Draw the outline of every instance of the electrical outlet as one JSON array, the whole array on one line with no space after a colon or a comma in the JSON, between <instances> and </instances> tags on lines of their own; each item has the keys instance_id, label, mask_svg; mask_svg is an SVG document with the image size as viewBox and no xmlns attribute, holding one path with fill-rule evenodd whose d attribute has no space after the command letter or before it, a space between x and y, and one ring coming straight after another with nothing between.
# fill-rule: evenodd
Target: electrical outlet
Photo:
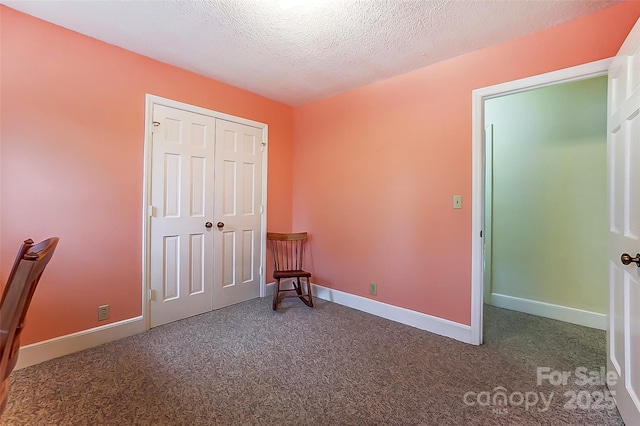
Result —
<instances>
[{"instance_id":1,"label":"electrical outlet","mask_svg":"<svg viewBox=\"0 0 640 426\"><path fill-rule=\"evenodd\" d=\"M98 307L98 321L101 321L109 319L109 305L103 305Z\"/></svg>"},{"instance_id":2,"label":"electrical outlet","mask_svg":"<svg viewBox=\"0 0 640 426\"><path fill-rule=\"evenodd\" d=\"M369 294L372 295L377 295L377 284L374 282L370 282L369 285Z\"/></svg>"}]
</instances>

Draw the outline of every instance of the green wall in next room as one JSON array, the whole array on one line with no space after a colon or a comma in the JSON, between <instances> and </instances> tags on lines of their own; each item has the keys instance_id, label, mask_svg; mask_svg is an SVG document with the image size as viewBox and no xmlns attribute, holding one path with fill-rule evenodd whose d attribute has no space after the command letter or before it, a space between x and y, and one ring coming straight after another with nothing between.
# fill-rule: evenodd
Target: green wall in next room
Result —
<instances>
[{"instance_id":1,"label":"green wall in next room","mask_svg":"<svg viewBox=\"0 0 640 426\"><path fill-rule=\"evenodd\" d=\"M487 159L492 163L491 187L486 188L486 206L491 208L491 248L487 246L491 281L491 292L523 299L548 303L599 313L608 313L606 255L607 205L606 122L607 78L603 76L575 82L561 84L487 100L485 106L485 124L493 126L492 158Z\"/></svg>"}]
</instances>

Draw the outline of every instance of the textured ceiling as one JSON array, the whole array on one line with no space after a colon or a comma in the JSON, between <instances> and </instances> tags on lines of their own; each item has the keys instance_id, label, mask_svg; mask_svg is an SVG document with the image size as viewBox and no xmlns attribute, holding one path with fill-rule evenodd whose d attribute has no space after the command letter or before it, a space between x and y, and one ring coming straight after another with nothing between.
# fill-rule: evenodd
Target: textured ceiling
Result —
<instances>
[{"instance_id":1,"label":"textured ceiling","mask_svg":"<svg viewBox=\"0 0 640 426\"><path fill-rule=\"evenodd\" d=\"M215 79L290 105L296 106L409 71L443 60L540 30L613 5L618 1L583 0L564 1L386 0L309 0L304 4L283 11L276 0L142 1L5 1L1 2L12 8L126 49Z\"/></svg>"}]
</instances>

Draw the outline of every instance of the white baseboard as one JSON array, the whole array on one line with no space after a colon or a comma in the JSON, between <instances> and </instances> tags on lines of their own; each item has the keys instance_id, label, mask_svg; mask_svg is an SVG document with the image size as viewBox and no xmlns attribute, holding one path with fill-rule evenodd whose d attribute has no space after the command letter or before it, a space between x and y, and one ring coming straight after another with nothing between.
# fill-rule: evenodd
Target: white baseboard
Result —
<instances>
[{"instance_id":1,"label":"white baseboard","mask_svg":"<svg viewBox=\"0 0 640 426\"><path fill-rule=\"evenodd\" d=\"M584 310L542 302L519 298L496 293L491 293L491 305L498 307L522 312L548 318L567 322L588 327L602 330L606 330L607 326L607 315Z\"/></svg>"},{"instance_id":2,"label":"white baseboard","mask_svg":"<svg viewBox=\"0 0 640 426\"><path fill-rule=\"evenodd\" d=\"M471 343L471 328L470 326L411 310L384 303L371 299L336 290L318 285L312 283L313 296L322 299L378 316L387 319L447 337L466 343ZM273 295L273 283L267 283L267 295Z\"/></svg>"},{"instance_id":3,"label":"white baseboard","mask_svg":"<svg viewBox=\"0 0 640 426\"><path fill-rule=\"evenodd\" d=\"M17 364L15 369L23 368L66 355L136 334L146 331L145 323L142 316L82 331L21 347Z\"/></svg>"},{"instance_id":4,"label":"white baseboard","mask_svg":"<svg viewBox=\"0 0 640 426\"><path fill-rule=\"evenodd\" d=\"M146 331L144 317L138 317L82 331L21 347L16 369L20 369L46 361L133 335ZM467 343L470 343L470 326L461 324L415 311L391 305L374 300L317 285L312 283L314 297L329 301L365 312L394 321ZM273 294L273 283L268 283L266 289L267 296Z\"/></svg>"}]
</instances>

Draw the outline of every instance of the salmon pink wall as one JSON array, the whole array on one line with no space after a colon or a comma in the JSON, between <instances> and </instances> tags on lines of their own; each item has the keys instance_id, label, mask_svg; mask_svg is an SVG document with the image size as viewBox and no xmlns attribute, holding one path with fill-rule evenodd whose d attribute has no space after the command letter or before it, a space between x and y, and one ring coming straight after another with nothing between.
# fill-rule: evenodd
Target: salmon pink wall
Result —
<instances>
[{"instance_id":1,"label":"salmon pink wall","mask_svg":"<svg viewBox=\"0 0 640 426\"><path fill-rule=\"evenodd\" d=\"M141 315L141 271L143 158L145 97L148 93L265 123L269 125L268 228L291 229L292 108L236 88L144 57L0 6L2 47L1 54L1 180L0 259L1 277L4 284L20 242L29 236L37 241L53 235L61 237L57 251L40 284L30 308L23 344L39 341L105 324L97 321L97 305L111 304L111 322Z\"/></svg>"},{"instance_id":2,"label":"salmon pink wall","mask_svg":"<svg viewBox=\"0 0 640 426\"><path fill-rule=\"evenodd\" d=\"M310 259L315 282L321 285L465 324L470 325L471 263L471 214L472 90L614 56L640 14L640 2L627 2L553 28L449 60L403 75L296 108L294 112L294 144L293 229L309 231L312 237ZM463 209L452 209L453 194L463 195ZM378 282L378 296L368 296L368 282Z\"/></svg>"}]
</instances>

